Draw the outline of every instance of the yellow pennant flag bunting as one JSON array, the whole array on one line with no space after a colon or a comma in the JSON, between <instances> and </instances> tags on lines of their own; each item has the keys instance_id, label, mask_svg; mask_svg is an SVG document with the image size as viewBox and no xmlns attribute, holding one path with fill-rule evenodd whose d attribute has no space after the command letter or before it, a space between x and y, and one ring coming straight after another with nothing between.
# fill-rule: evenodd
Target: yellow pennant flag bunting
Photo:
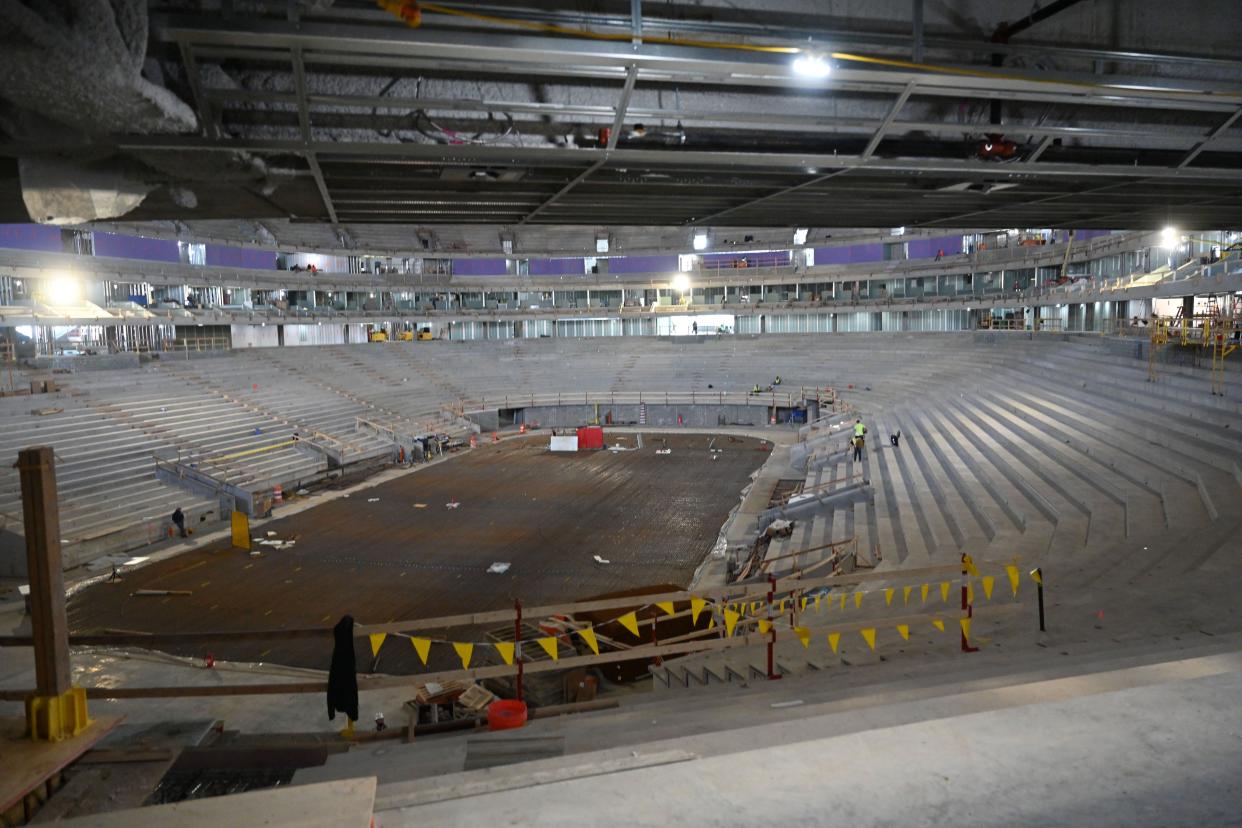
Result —
<instances>
[{"instance_id":1,"label":"yellow pennant flag bunting","mask_svg":"<svg viewBox=\"0 0 1242 828\"><path fill-rule=\"evenodd\" d=\"M986 599L990 600L993 590L995 580L994 576L984 576L981 580L982 586Z\"/></svg>"},{"instance_id":2,"label":"yellow pennant flag bunting","mask_svg":"<svg viewBox=\"0 0 1242 828\"><path fill-rule=\"evenodd\" d=\"M973 583L968 581L966 585L966 599L968 604L974 604L974 598Z\"/></svg>"},{"instance_id":3,"label":"yellow pennant flag bunting","mask_svg":"<svg viewBox=\"0 0 1242 828\"><path fill-rule=\"evenodd\" d=\"M697 625L697 619L708 602L704 599L691 597L691 609L692 623Z\"/></svg>"},{"instance_id":4,"label":"yellow pennant flag bunting","mask_svg":"<svg viewBox=\"0 0 1242 828\"><path fill-rule=\"evenodd\" d=\"M385 633L377 633L373 634L369 634L368 636L373 657L378 655L380 649L387 636Z\"/></svg>"},{"instance_id":5,"label":"yellow pennant flag bunting","mask_svg":"<svg viewBox=\"0 0 1242 828\"><path fill-rule=\"evenodd\" d=\"M930 585L925 583L921 585L921 602L926 603L930 589Z\"/></svg>"},{"instance_id":6,"label":"yellow pennant flag bunting","mask_svg":"<svg viewBox=\"0 0 1242 828\"><path fill-rule=\"evenodd\" d=\"M412 645L420 659L423 666L427 664L428 657L431 644L431 640L423 638L413 637L410 639Z\"/></svg>"},{"instance_id":7,"label":"yellow pennant flag bunting","mask_svg":"<svg viewBox=\"0 0 1242 828\"><path fill-rule=\"evenodd\" d=\"M905 586L903 589L903 604L908 605L913 588L913 586Z\"/></svg>"},{"instance_id":8,"label":"yellow pennant flag bunting","mask_svg":"<svg viewBox=\"0 0 1242 828\"><path fill-rule=\"evenodd\" d=\"M761 600L758 602L752 602L750 606L750 613L753 615L757 614L763 608L764 604Z\"/></svg>"},{"instance_id":9,"label":"yellow pennant flag bunting","mask_svg":"<svg viewBox=\"0 0 1242 828\"><path fill-rule=\"evenodd\" d=\"M803 596L800 600L800 611L805 612L808 602L808 598Z\"/></svg>"},{"instance_id":10,"label":"yellow pennant flag bunting","mask_svg":"<svg viewBox=\"0 0 1242 828\"><path fill-rule=\"evenodd\" d=\"M1016 597L1018 593L1020 581L1020 574L1016 565L1007 565L1005 568L1010 584L1013 595Z\"/></svg>"},{"instance_id":11,"label":"yellow pennant flag bunting","mask_svg":"<svg viewBox=\"0 0 1242 828\"><path fill-rule=\"evenodd\" d=\"M596 635L592 627L586 627L577 631L578 635L597 656L600 652Z\"/></svg>"},{"instance_id":12,"label":"yellow pennant flag bunting","mask_svg":"<svg viewBox=\"0 0 1242 828\"><path fill-rule=\"evenodd\" d=\"M809 647L811 635L810 630L804 627L795 627L794 631L804 647L805 648Z\"/></svg>"},{"instance_id":13,"label":"yellow pennant flag bunting","mask_svg":"<svg viewBox=\"0 0 1242 828\"><path fill-rule=\"evenodd\" d=\"M840 609L843 610L846 608L846 602L847 598L846 594L842 593L840 597Z\"/></svg>"},{"instance_id":14,"label":"yellow pennant flag bunting","mask_svg":"<svg viewBox=\"0 0 1242 828\"><path fill-rule=\"evenodd\" d=\"M1031 577L1037 584L1042 585L1042 574L1040 569L1036 568L1030 572Z\"/></svg>"},{"instance_id":15,"label":"yellow pennant flag bunting","mask_svg":"<svg viewBox=\"0 0 1242 828\"><path fill-rule=\"evenodd\" d=\"M941 601L947 603L951 584L947 581L941 582L940 587Z\"/></svg>"},{"instance_id":16,"label":"yellow pennant flag bunting","mask_svg":"<svg viewBox=\"0 0 1242 828\"><path fill-rule=\"evenodd\" d=\"M968 554L963 557L963 565L967 572L970 576L979 577L979 572L973 563L972 559Z\"/></svg>"},{"instance_id":17,"label":"yellow pennant flag bunting","mask_svg":"<svg viewBox=\"0 0 1242 828\"><path fill-rule=\"evenodd\" d=\"M717 626L716 625L714 615L709 620L708 630L713 629Z\"/></svg>"},{"instance_id":18,"label":"yellow pennant flag bunting","mask_svg":"<svg viewBox=\"0 0 1242 828\"><path fill-rule=\"evenodd\" d=\"M772 623L769 621L761 618L758 622L758 630L761 634L765 634L771 631L772 627Z\"/></svg>"},{"instance_id":19,"label":"yellow pennant flag bunting","mask_svg":"<svg viewBox=\"0 0 1242 828\"><path fill-rule=\"evenodd\" d=\"M866 642L871 650L875 650L876 628L867 628L859 630L860 634Z\"/></svg>"},{"instance_id":20,"label":"yellow pennant flag bunting","mask_svg":"<svg viewBox=\"0 0 1242 828\"><path fill-rule=\"evenodd\" d=\"M896 628L903 640L909 640L909 626L904 624L896 626Z\"/></svg>"},{"instance_id":21,"label":"yellow pennant flag bunting","mask_svg":"<svg viewBox=\"0 0 1242 828\"><path fill-rule=\"evenodd\" d=\"M841 635L838 633L833 632L828 634L827 639L832 652L835 654L838 652Z\"/></svg>"},{"instance_id":22,"label":"yellow pennant flag bunting","mask_svg":"<svg viewBox=\"0 0 1242 828\"><path fill-rule=\"evenodd\" d=\"M884 590L885 600L885 606L891 606L894 595L895 589L890 587Z\"/></svg>"},{"instance_id":23,"label":"yellow pennant flag bunting","mask_svg":"<svg viewBox=\"0 0 1242 828\"><path fill-rule=\"evenodd\" d=\"M617 621L634 636L639 636L639 630L636 612L630 612L618 618Z\"/></svg>"},{"instance_id":24,"label":"yellow pennant flag bunting","mask_svg":"<svg viewBox=\"0 0 1242 828\"><path fill-rule=\"evenodd\" d=\"M854 602L855 608L860 608L862 604L863 598L863 592L854 592Z\"/></svg>"},{"instance_id":25,"label":"yellow pennant flag bunting","mask_svg":"<svg viewBox=\"0 0 1242 828\"><path fill-rule=\"evenodd\" d=\"M654 605L664 611L668 615L673 615L675 611L673 602L658 602Z\"/></svg>"},{"instance_id":26,"label":"yellow pennant flag bunting","mask_svg":"<svg viewBox=\"0 0 1242 828\"><path fill-rule=\"evenodd\" d=\"M740 614L730 610L725 610L724 617L727 637L731 637L738 620L740 618Z\"/></svg>"},{"instance_id":27,"label":"yellow pennant flag bunting","mask_svg":"<svg viewBox=\"0 0 1242 828\"><path fill-rule=\"evenodd\" d=\"M454 642L452 646L461 660L463 669L468 669L472 655L474 643L460 643Z\"/></svg>"},{"instance_id":28,"label":"yellow pennant flag bunting","mask_svg":"<svg viewBox=\"0 0 1242 828\"><path fill-rule=\"evenodd\" d=\"M971 624L972 619L968 617L959 618L962 634L969 643Z\"/></svg>"},{"instance_id":29,"label":"yellow pennant flag bunting","mask_svg":"<svg viewBox=\"0 0 1242 828\"><path fill-rule=\"evenodd\" d=\"M937 618L932 620L932 623L935 628L942 632L946 631L945 630L945 625L943 619Z\"/></svg>"},{"instance_id":30,"label":"yellow pennant flag bunting","mask_svg":"<svg viewBox=\"0 0 1242 828\"><path fill-rule=\"evenodd\" d=\"M505 665L512 665L514 660L515 648L514 643L508 642L497 642L493 645L499 654Z\"/></svg>"},{"instance_id":31,"label":"yellow pennant flag bunting","mask_svg":"<svg viewBox=\"0 0 1242 828\"><path fill-rule=\"evenodd\" d=\"M539 644L553 661L557 661L559 657L558 643L556 637L550 636L536 639Z\"/></svg>"},{"instance_id":32,"label":"yellow pennant flag bunting","mask_svg":"<svg viewBox=\"0 0 1242 828\"><path fill-rule=\"evenodd\" d=\"M814 611L819 613L821 604L821 595L817 594L814 601Z\"/></svg>"}]
</instances>

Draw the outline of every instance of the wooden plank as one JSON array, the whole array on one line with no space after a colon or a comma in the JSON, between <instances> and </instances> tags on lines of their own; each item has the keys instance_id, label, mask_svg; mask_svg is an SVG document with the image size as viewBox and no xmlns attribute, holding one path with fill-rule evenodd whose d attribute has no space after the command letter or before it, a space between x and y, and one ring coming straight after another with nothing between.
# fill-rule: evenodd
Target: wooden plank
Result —
<instances>
[{"instance_id":1,"label":"wooden plank","mask_svg":"<svg viewBox=\"0 0 1242 828\"><path fill-rule=\"evenodd\" d=\"M175 825L179 828L213 828L224 825L251 825L272 828L371 828L376 785L376 777L361 778L252 791L236 795L206 798L141 808L110 812L61 821L60 825L70 828L141 828Z\"/></svg>"},{"instance_id":2,"label":"wooden plank","mask_svg":"<svg viewBox=\"0 0 1242 828\"><path fill-rule=\"evenodd\" d=\"M38 742L30 740L26 734L26 722L24 717L0 717L0 755L4 757L0 775L0 813L7 811L29 793L84 754L119 723L123 717L115 716L98 716L80 735L58 742Z\"/></svg>"}]
</instances>

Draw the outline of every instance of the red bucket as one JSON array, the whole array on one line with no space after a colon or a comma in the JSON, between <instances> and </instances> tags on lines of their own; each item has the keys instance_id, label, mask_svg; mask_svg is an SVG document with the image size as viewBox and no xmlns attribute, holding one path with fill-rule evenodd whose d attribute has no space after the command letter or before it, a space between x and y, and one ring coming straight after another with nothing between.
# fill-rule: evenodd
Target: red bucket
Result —
<instances>
[{"instance_id":1,"label":"red bucket","mask_svg":"<svg viewBox=\"0 0 1242 828\"><path fill-rule=\"evenodd\" d=\"M494 731L520 728L527 722L527 707L524 702L516 700L499 700L489 704L487 714L489 730Z\"/></svg>"}]
</instances>

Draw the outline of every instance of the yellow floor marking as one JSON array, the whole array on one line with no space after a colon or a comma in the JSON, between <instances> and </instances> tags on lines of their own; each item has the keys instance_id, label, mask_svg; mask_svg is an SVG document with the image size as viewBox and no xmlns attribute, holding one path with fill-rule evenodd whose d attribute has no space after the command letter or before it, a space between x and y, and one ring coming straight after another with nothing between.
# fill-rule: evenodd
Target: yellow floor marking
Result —
<instances>
[{"instance_id":1,"label":"yellow floor marking","mask_svg":"<svg viewBox=\"0 0 1242 828\"><path fill-rule=\"evenodd\" d=\"M264 615L267 616L271 614L273 610L270 609L266 611Z\"/></svg>"},{"instance_id":2,"label":"yellow floor marking","mask_svg":"<svg viewBox=\"0 0 1242 828\"><path fill-rule=\"evenodd\" d=\"M200 584L200 588L207 587L210 583L210 581L205 581Z\"/></svg>"},{"instance_id":3,"label":"yellow floor marking","mask_svg":"<svg viewBox=\"0 0 1242 828\"><path fill-rule=\"evenodd\" d=\"M209 609L209 611L218 608L219 604L213 604Z\"/></svg>"}]
</instances>

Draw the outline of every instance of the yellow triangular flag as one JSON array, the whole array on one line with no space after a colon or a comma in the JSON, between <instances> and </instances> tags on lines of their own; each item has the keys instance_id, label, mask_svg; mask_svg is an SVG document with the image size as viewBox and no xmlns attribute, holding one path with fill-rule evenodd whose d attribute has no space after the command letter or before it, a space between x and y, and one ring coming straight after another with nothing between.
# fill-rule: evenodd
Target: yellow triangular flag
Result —
<instances>
[{"instance_id":1,"label":"yellow triangular flag","mask_svg":"<svg viewBox=\"0 0 1242 828\"><path fill-rule=\"evenodd\" d=\"M671 602L657 602L655 606L664 611L668 615L673 615L675 612L674 603L670 601Z\"/></svg>"},{"instance_id":2,"label":"yellow triangular flag","mask_svg":"<svg viewBox=\"0 0 1242 828\"><path fill-rule=\"evenodd\" d=\"M794 631L804 647L805 648L809 647L811 635L810 630L804 627L795 627Z\"/></svg>"},{"instance_id":3,"label":"yellow triangular flag","mask_svg":"<svg viewBox=\"0 0 1242 828\"><path fill-rule=\"evenodd\" d=\"M410 640L423 665L426 666L430 647L432 642L428 639L413 637Z\"/></svg>"},{"instance_id":4,"label":"yellow triangular flag","mask_svg":"<svg viewBox=\"0 0 1242 828\"><path fill-rule=\"evenodd\" d=\"M1042 574L1040 569L1036 568L1030 572L1031 578L1037 582L1035 583L1042 585Z\"/></svg>"},{"instance_id":5,"label":"yellow triangular flag","mask_svg":"<svg viewBox=\"0 0 1242 828\"><path fill-rule=\"evenodd\" d=\"M840 609L843 610L846 608L847 595L843 592L840 597Z\"/></svg>"},{"instance_id":6,"label":"yellow triangular flag","mask_svg":"<svg viewBox=\"0 0 1242 828\"><path fill-rule=\"evenodd\" d=\"M750 613L755 616L765 604L761 601L757 602L752 602L750 606Z\"/></svg>"},{"instance_id":7,"label":"yellow triangular flag","mask_svg":"<svg viewBox=\"0 0 1242 828\"><path fill-rule=\"evenodd\" d=\"M597 637L592 627L587 627L577 631L579 636L597 656L600 652Z\"/></svg>"},{"instance_id":8,"label":"yellow triangular flag","mask_svg":"<svg viewBox=\"0 0 1242 828\"><path fill-rule=\"evenodd\" d=\"M959 620L962 632L968 643L970 639L971 618L967 617L964 617Z\"/></svg>"},{"instance_id":9,"label":"yellow triangular flag","mask_svg":"<svg viewBox=\"0 0 1242 828\"><path fill-rule=\"evenodd\" d=\"M841 634L833 632L828 634L827 638L831 649L834 654L838 652L839 645Z\"/></svg>"},{"instance_id":10,"label":"yellow triangular flag","mask_svg":"<svg viewBox=\"0 0 1242 828\"><path fill-rule=\"evenodd\" d=\"M616 619L621 625L635 636L639 636L639 630L636 612L630 612Z\"/></svg>"},{"instance_id":11,"label":"yellow triangular flag","mask_svg":"<svg viewBox=\"0 0 1242 828\"><path fill-rule=\"evenodd\" d=\"M943 620L939 618L935 618L931 622L939 631L944 632L945 630L945 625Z\"/></svg>"},{"instance_id":12,"label":"yellow triangular flag","mask_svg":"<svg viewBox=\"0 0 1242 828\"><path fill-rule=\"evenodd\" d=\"M1015 598L1018 593L1020 581L1020 574L1016 565L1007 565L1005 568L1011 587L1012 592Z\"/></svg>"},{"instance_id":13,"label":"yellow triangular flag","mask_svg":"<svg viewBox=\"0 0 1242 828\"><path fill-rule=\"evenodd\" d=\"M493 645L506 665L513 665L515 650L515 644L508 642L498 642Z\"/></svg>"},{"instance_id":14,"label":"yellow triangular flag","mask_svg":"<svg viewBox=\"0 0 1242 828\"><path fill-rule=\"evenodd\" d=\"M691 596L691 606L692 624L697 624L697 619L708 602L704 599L698 598Z\"/></svg>"},{"instance_id":15,"label":"yellow triangular flag","mask_svg":"<svg viewBox=\"0 0 1242 828\"><path fill-rule=\"evenodd\" d=\"M772 627L772 623L765 619L758 619L758 630L761 634L765 634L771 631Z\"/></svg>"},{"instance_id":16,"label":"yellow triangular flag","mask_svg":"<svg viewBox=\"0 0 1242 828\"><path fill-rule=\"evenodd\" d=\"M819 613L821 604L821 595L817 594L814 601L814 611Z\"/></svg>"},{"instance_id":17,"label":"yellow triangular flag","mask_svg":"<svg viewBox=\"0 0 1242 828\"><path fill-rule=\"evenodd\" d=\"M724 617L727 637L731 637L740 615L739 613L728 610L725 610Z\"/></svg>"},{"instance_id":18,"label":"yellow triangular flag","mask_svg":"<svg viewBox=\"0 0 1242 828\"><path fill-rule=\"evenodd\" d=\"M709 621L708 629L714 629L716 626L715 620L713 614Z\"/></svg>"},{"instance_id":19,"label":"yellow triangular flag","mask_svg":"<svg viewBox=\"0 0 1242 828\"><path fill-rule=\"evenodd\" d=\"M779 603L777 615L783 615L785 612L785 610L787 599L782 598Z\"/></svg>"},{"instance_id":20,"label":"yellow triangular flag","mask_svg":"<svg viewBox=\"0 0 1242 828\"><path fill-rule=\"evenodd\" d=\"M929 593L930 585L925 583L921 585L921 599L922 603L926 603Z\"/></svg>"},{"instance_id":21,"label":"yellow triangular flag","mask_svg":"<svg viewBox=\"0 0 1242 828\"><path fill-rule=\"evenodd\" d=\"M800 611L805 612L807 607L808 599L807 597L802 597L800 600Z\"/></svg>"},{"instance_id":22,"label":"yellow triangular flag","mask_svg":"<svg viewBox=\"0 0 1242 828\"><path fill-rule=\"evenodd\" d=\"M864 592L854 592L854 602L855 608L860 608L862 604Z\"/></svg>"},{"instance_id":23,"label":"yellow triangular flag","mask_svg":"<svg viewBox=\"0 0 1242 828\"><path fill-rule=\"evenodd\" d=\"M865 628L865 629L858 630L868 645L870 649L875 650L876 631L875 628Z\"/></svg>"},{"instance_id":24,"label":"yellow triangular flag","mask_svg":"<svg viewBox=\"0 0 1242 828\"><path fill-rule=\"evenodd\" d=\"M968 555L963 555L963 566L970 576L979 577L979 572L973 563L972 558Z\"/></svg>"},{"instance_id":25,"label":"yellow triangular flag","mask_svg":"<svg viewBox=\"0 0 1242 828\"><path fill-rule=\"evenodd\" d=\"M885 588L884 592L885 598L885 606L891 606L895 591L894 588Z\"/></svg>"},{"instance_id":26,"label":"yellow triangular flag","mask_svg":"<svg viewBox=\"0 0 1242 828\"><path fill-rule=\"evenodd\" d=\"M377 633L368 635L373 656L377 656L382 644L387 637L387 633Z\"/></svg>"},{"instance_id":27,"label":"yellow triangular flag","mask_svg":"<svg viewBox=\"0 0 1242 828\"><path fill-rule=\"evenodd\" d=\"M984 576L981 580L982 585L985 596L986 599L990 600L992 593L995 579L994 576Z\"/></svg>"},{"instance_id":28,"label":"yellow triangular flag","mask_svg":"<svg viewBox=\"0 0 1242 828\"><path fill-rule=\"evenodd\" d=\"M941 601L947 603L951 584L947 581L941 582L940 587Z\"/></svg>"},{"instance_id":29,"label":"yellow triangular flag","mask_svg":"<svg viewBox=\"0 0 1242 828\"><path fill-rule=\"evenodd\" d=\"M896 629L904 640L909 640L909 626L904 624L900 625L897 625Z\"/></svg>"},{"instance_id":30,"label":"yellow triangular flag","mask_svg":"<svg viewBox=\"0 0 1242 828\"><path fill-rule=\"evenodd\" d=\"M556 637L550 636L536 639L537 643L540 645L553 661L557 661L559 657L558 643Z\"/></svg>"},{"instance_id":31,"label":"yellow triangular flag","mask_svg":"<svg viewBox=\"0 0 1242 828\"><path fill-rule=\"evenodd\" d=\"M974 601L973 582L968 581L966 585L966 599L968 604L973 605Z\"/></svg>"},{"instance_id":32,"label":"yellow triangular flag","mask_svg":"<svg viewBox=\"0 0 1242 828\"><path fill-rule=\"evenodd\" d=\"M452 645L460 658L462 662L463 669L468 669L474 647L474 643L460 643L454 642Z\"/></svg>"},{"instance_id":33,"label":"yellow triangular flag","mask_svg":"<svg viewBox=\"0 0 1242 828\"><path fill-rule=\"evenodd\" d=\"M903 589L903 604L908 605L913 586L905 586Z\"/></svg>"}]
</instances>

